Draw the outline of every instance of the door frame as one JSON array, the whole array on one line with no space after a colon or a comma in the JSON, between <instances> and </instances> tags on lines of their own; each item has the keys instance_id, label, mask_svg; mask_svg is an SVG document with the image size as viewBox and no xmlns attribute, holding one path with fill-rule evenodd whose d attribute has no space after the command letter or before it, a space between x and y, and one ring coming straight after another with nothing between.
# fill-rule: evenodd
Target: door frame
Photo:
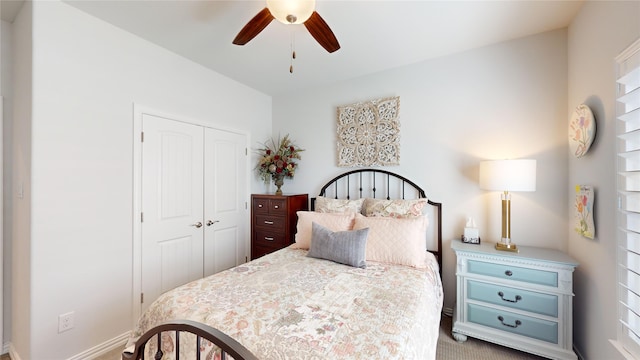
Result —
<instances>
[{"instance_id":1,"label":"door frame","mask_svg":"<svg viewBox=\"0 0 640 360\"><path fill-rule=\"evenodd\" d=\"M247 177L251 172L248 151L251 140L249 132L247 132L213 123L191 118L181 115L172 114L158 109L135 103L133 103L133 201L132 223L133 227L132 240L132 322L134 329L141 314L142 274L142 226L141 222L142 204L142 143L141 139L142 129L142 117L147 115L164 118L170 120L214 129L244 135L246 139L245 147L247 152L246 171ZM250 181L246 181L245 194L245 202L247 210L247 215L245 221L246 226L250 228L250 217L248 211L248 206L250 194ZM244 245L245 255L250 259L250 232L248 230Z\"/></svg>"}]
</instances>

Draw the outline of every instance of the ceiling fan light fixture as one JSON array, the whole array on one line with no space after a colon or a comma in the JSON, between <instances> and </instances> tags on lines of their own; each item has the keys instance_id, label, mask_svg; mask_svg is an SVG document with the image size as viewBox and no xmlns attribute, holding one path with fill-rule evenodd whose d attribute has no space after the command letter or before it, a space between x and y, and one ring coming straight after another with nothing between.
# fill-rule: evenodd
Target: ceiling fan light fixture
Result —
<instances>
[{"instance_id":1,"label":"ceiling fan light fixture","mask_svg":"<svg viewBox=\"0 0 640 360\"><path fill-rule=\"evenodd\" d=\"M308 20L314 11L315 9L315 0L267 0L267 7L273 16L282 23L287 24L301 24Z\"/></svg>"}]
</instances>

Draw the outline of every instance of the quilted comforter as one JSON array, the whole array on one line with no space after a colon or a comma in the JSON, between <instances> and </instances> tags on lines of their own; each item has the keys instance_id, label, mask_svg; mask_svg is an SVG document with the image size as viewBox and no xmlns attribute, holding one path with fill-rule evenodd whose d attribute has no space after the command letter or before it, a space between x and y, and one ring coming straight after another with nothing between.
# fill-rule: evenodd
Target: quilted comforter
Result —
<instances>
[{"instance_id":1,"label":"quilted comforter","mask_svg":"<svg viewBox=\"0 0 640 360\"><path fill-rule=\"evenodd\" d=\"M205 323L224 332L241 343L260 359L435 359L436 348L443 297L443 292L436 259L429 254L425 269L371 262L363 269L307 257L305 250L286 248L253 261L169 291L157 299L142 316L128 343L130 350L138 337L158 324L176 319L187 319ZM164 359L174 359L172 345L166 345ZM204 346L204 358L213 358L216 350ZM194 349L181 351L181 358L195 358L194 354L183 353ZM147 347L150 354L155 353L152 340Z\"/></svg>"}]
</instances>

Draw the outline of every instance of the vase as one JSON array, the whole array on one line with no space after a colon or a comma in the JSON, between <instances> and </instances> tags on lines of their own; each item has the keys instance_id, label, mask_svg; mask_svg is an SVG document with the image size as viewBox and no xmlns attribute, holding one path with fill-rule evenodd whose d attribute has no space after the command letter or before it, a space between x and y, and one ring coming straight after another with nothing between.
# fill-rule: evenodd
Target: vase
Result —
<instances>
[{"instance_id":1,"label":"vase","mask_svg":"<svg viewBox=\"0 0 640 360\"><path fill-rule=\"evenodd\" d=\"M284 182L284 175L278 175L274 176L274 184L275 184L277 188L275 194L278 195L282 195L282 191L281 188Z\"/></svg>"}]
</instances>

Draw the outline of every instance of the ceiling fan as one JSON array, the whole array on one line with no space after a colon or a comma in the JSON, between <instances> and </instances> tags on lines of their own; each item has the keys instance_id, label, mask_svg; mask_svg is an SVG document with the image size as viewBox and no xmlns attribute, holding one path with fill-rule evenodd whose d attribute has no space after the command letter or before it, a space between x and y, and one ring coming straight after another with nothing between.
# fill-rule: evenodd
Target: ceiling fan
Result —
<instances>
[{"instance_id":1,"label":"ceiling fan","mask_svg":"<svg viewBox=\"0 0 640 360\"><path fill-rule=\"evenodd\" d=\"M269 25L274 18L285 24L303 24L319 44L330 53L337 51L340 47L339 42L330 28L324 20L315 10L315 0L266 0L267 6L249 21L240 31L233 41L233 44L240 45L244 45L250 41Z\"/></svg>"}]
</instances>

